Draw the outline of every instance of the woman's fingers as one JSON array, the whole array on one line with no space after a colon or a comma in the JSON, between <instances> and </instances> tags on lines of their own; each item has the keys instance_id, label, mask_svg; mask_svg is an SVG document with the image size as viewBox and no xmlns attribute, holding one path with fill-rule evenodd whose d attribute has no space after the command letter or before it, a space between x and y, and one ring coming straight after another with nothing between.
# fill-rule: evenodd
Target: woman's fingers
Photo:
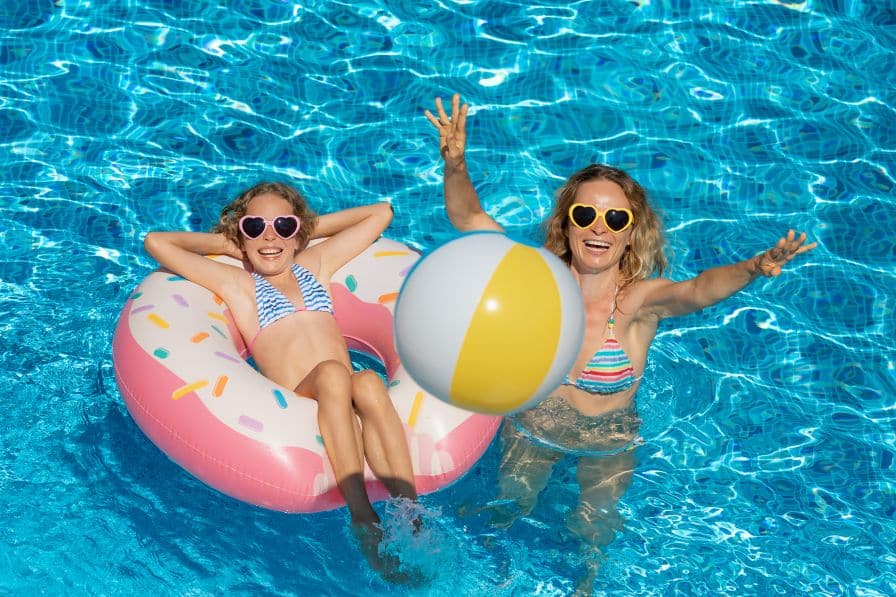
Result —
<instances>
[{"instance_id":1,"label":"woman's fingers","mask_svg":"<svg viewBox=\"0 0 896 597\"><path fill-rule=\"evenodd\" d=\"M798 250L797 249L797 254L801 254L807 252L816 248L817 246L817 242L813 242L807 245L800 246Z\"/></svg>"},{"instance_id":2,"label":"woman's fingers","mask_svg":"<svg viewBox=\"0 0 896 597\"><path fill-rule=\"evenodd\" d=\"M441 97L435 98L435 102L439 118L439 122L444 125L447 125L450 121L450 120L444 109L443 103Z\"/></svg>"},{"instance_id":3,"label":"woman's fingers","mask_svg":"<svg viewBox=\"0 0 896 597\"><path fill-rule=\"evenodd\" d=\"M794 230L789 230L787 234L779 239L778 242L763 255L759 263L761 272L768 277L774 277L780 275L782 271L782 267L788 263L796 256L809 251L817 247L817 241L806 245L807 236L804 232L797 235Z\"/></svg>"},{"instance_id":4,"label":"woman's fingers","mask_svg":"<svg viewBox=\"0 0 896 597\"><path fill-rule=\"evenodd\" d=\"M468 104L460 105L460 94L454 94L451 99L451 115L449 116L445 110L445 106L441 97L435 97L436 114L427 109L423 113L429 121L435 126L440 129L445 128L463 131L468 110Z\"/></svg>"},{"instance_id":5,"label":"woman's fingers","mask_svg":"<svg viewBox=\"0 0 896 597\"><path fill-rule=\"evenodd\" d=\"M429 110L425 110L424 113L425 117L437 128L440 128L440 124L438 120Z\"/></svg>"},{"instance_id":6,"label":"woman's fingers","mask_svg":"<svg viewBox=\"0 0 896 597\"><path fill-rule=\"evenodd\" d=\"M459 108L454 119L457 131L461 133L465 133L465 125L468 108L468 104L462 104ZM459 104L460 98L459 93L454 96Z\"/></svg>"}]
</instances>

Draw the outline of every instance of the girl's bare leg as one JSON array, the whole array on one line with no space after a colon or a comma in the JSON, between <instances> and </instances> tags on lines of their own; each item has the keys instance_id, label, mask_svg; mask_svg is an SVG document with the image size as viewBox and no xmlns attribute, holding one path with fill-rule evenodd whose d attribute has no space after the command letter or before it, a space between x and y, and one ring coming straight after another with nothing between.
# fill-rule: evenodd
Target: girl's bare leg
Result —
<instances>
[{"instance_id":1,"label":"girl's bare leg","mask_svg":"<svg viewBox=\"0 0 896 597\"><path fill-rule=\"evenodd\" d=\"M352 398L360 419L364 446L364 452L371 469L393 497L417 498L409 449L403 425L392 403L385 385L380 377L370 370L354 373L351 378Z\"/></svg>"},{"instance_id":2,"label":"girl's bare leg","mask_svg":"<svg viewBox=\"0 0 896 597\"><path fill-rule=\"evenodd\" d=\"M365 460L363 436L359 419L356 412L352 419L353 430L355 438L355 443L357 447L359 461L362 463L362 469Z\"/></svg>"},{"instance_id":3,"label":"girl's bare leg","mask_svg":"<svg viewBox=\"0 0 896 597\"><path fill-rule=\"evenodd\" d=\"M351 398L351 373L346 366L336 360L320 362L300 383L295 389L296 393L316 399L318 406L318 426L339 487L349 509L353 523L367 525L379 522L379 518L371 506L363 480L363 461L359 456L359 448L355 437L356 421Z\"/></svg>"}]
</instances>

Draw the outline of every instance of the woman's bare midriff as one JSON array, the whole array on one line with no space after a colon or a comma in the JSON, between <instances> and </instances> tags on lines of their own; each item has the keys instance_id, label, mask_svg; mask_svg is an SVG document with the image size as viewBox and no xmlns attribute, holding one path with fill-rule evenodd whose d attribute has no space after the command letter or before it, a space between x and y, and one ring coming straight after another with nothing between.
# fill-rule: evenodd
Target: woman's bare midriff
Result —
<instances>
[{"instance_id":1,"label":"woman's bare midriff","mask_svg":"<svg viewBox=\"0 0 896 597\"><path fill-rule=\"evenodd\" d=\"M634 394L638 385L637 383L631 388L611 395L592 394L569 385L562 385L551 394L564 399L566 403L584 416L593 417L619 410L631 408Z\"/></svg>"},{"instance_id":2,"label":"woman's bare midriff","mask_svg":"<svg viewBox=\"0 0 896 597\"><path fill-rule=\"evenodd\" d=\"M601 395L591 394L570 386L561 386L539 405L510 417L515 424L529 435L552 446L573 452L610 451L624 448L637 440L640 422L633 402L634 388L612 395Z\"/></svg>"}]
</instances>

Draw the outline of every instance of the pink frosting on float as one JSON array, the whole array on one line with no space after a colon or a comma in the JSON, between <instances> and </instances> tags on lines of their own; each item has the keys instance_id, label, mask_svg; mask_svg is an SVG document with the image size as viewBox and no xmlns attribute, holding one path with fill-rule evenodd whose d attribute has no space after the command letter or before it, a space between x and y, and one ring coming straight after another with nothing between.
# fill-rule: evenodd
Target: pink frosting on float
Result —
<instances>
[{"instance_id":1,"label":"pink frosting on float","mask_svg":"<svg viewBox=\"0 0 896 597\"><path fill-rule=\"evenodd\" d=\"M174 401L167 397L185 383L143 350L131 334L128 324L131 302L122 314L113 339L115 373L125 402L134 420L147 436L174 461L205 483L237 499L266 508L287 512L304 512L330 509L342 506L344 502L336 486L322 495L315 494L313 483L317 476L325 472L320 456L306 449L295 447L273 447L237 432L213 416L194 392ZM382 499L386 492L378 482L370 482L368 488L372 499Z\"/></svg>"},{"instance_id":2,"label":"pink frosting on float","mask_svg":"<svg viewBox=\"0 0 896 597\"><path fill-rule=\"evenodd\" d=\"M135 295L126 304L120 316L113 340L113 358L116 377L124 400L137 425L171 459L208 485L234 498L266 508L287 512L313 512L340 507L345 504L325 456L305 448L272 446L225 424L210 411L194 391L172 401L171 394L187 385L187 381L174 374L164 363L141 347L131 332L130 321L132 313L148 310L146 306L134 308ZM405 428L409 443L414 446L415 484L420 494L432 492L457 480L478 460L488 447L500 422L500 417L473 415L458 425L437 443L425 427ZM383 362L390 380L401 366L394 346L392 313L385 305L364 302L342 285L333 283L331 289L337 323L344 334L349 347L375 355ZM209 352L209 358L234 361L247 358L247 347L226 308L224 314L234 353ZM262 424L248 411L234 424L249 433L261 431ZM385 499L389 494L377 480L367 479L366 486L371 501Z\"/></svg>"},{"instance_id":3,"label":"pink frosting on float","mask_svg":"<svg viewBox=\"0 0 896 597\"><path fill-rule=\"evenodd\" d=\"M349 348L363 351L374 355L384 363L388 377L392 377L399 366L400 360L396 350L393 336L394 330L392 312L382 304L373 304L362 301L341 284L331 283L330 291L334 307L334 317L345 338Z\"/></svg>"}]
</instances>

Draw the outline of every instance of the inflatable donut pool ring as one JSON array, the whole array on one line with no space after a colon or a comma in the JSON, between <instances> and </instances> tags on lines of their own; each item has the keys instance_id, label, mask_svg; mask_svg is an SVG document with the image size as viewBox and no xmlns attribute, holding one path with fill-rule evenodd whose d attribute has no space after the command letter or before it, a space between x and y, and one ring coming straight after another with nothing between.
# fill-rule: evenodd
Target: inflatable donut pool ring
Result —
<instances>
[{"instance_id":1,"label":"inflatable donut pool ring","mask_svg":"<svg viewBox=\"0 0 896 597\"><path fill-rule=\"evenodd\" d=\"M207 290L165 270L156 270L147 276L125 304L115 331L112 350L115 374L125 405L138 426L171 460L208 485L232 497L262 507L285 512L313 512L337 508L344 504L317 428L316 402L266 379L247 360L247 349L224 303ZM468 412L431 397L412 380L400 363L393 337L393 310L403 279L420 255L401 243L382 238L333 276L330 287L336 319L349 347L371 355L384 362L391 398L405 426L418 493L430 493L455 481L475 464L491 443L501 418ZM387 498L388 493L365 465L365 480L371 501ZM214 256L216 260L238 264L232 257Z\"/></svg>"}]
</instances>

